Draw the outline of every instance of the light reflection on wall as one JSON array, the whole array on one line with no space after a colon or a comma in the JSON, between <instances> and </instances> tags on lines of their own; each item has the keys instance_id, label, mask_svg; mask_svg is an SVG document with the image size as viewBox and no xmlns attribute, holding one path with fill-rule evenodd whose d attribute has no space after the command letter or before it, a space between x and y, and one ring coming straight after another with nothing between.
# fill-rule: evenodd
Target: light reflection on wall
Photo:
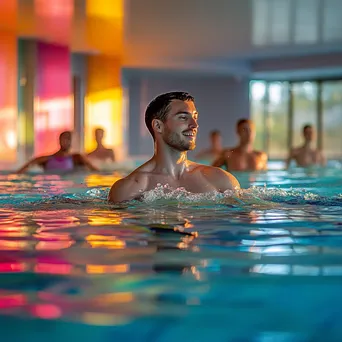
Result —
<instances>
[{"instance_id":1,"label":"light reflection on wall","mask_svg":"<svg viewBox=\"0 0 342 342\"><path fill-rule=\"evenodd\" d=\"M35 124L35 154L39 155L53 153L58 147L58 137L61 132L65 130L73 130L74 121L73 114L73 105L71 85L71 76L70 53L67 47L43 43L37 43L37 88L34 106L35 114L34 113Z\"/></svg>"},{"instance_id":2,"label":"light reflection on wall","mask_svg":"<svg viewBox=\"0 0 342 342\"><path fill-rule=\"evenodd\" d=\"M72 22L73 18L74 6L74 0L60 0L56 1L46 0L34 0L35 24L36 28L36 32L39 33L40 37L44 37L50 41L54 41L63 42L64 44L68 44L71 36Z\"/></svg>"},{"instance_id":3,"label":"light reflection on wall","mask_svg":"<svg viewBox=\"0 0 342 342\"><path fill-rule=\"evenodd\" d=\"M120 58L108 56L96 55L87 57L87 87L85 103L85 150L89 151L95 148L94 135L94 129L101 126L105 131L104 143L109 147L115 150L116 159L119 160L124 157L125 151L123 144L123 129L124 129L122 117L123 101L123 91L121 85L121 62Z\"/></svg>"},{"instance_id":4,"label":"light reflection on wall","mask_svg":"<svg viewBox=\"0 0 342 342\"><path fill-rule=\"evenodd\" d=\"M0 31L0 38L1 42L0 47L0 116L0 158L1 162L15 162L17 157L16 149L17 145L17 79L18 75L17 58L17 42L15 34L7 31Z\"/></svg>"},{"instance_id":5,"label":"light reflection on wall","mask_svg":"<svg viewBox=\"0 0 342 342\"><path fill-rule=\"evenodd\" d=\"M103 128L105 131L104 144L114 148L116 156L120 155L120 151L122 146L122 118L121 114L122 110L122 88L116 88L107 90L90 94L86 97L85 128L85 147L86 151L92 151L96 146L94 139L94 130L97 128Z\"/></svg>"},{"instance_id":6,"label":"light reflection on wall","mask_svg":"<svg viewBox=\"0 0 342 342\"><path fill-rule=\"evenodd\" d=\"M86 27L88 45L94 47L92 48L108 55L121 55L123 48L123 28L124 6L124 0L87 0L86 5L86 12L87 16Z\"/></svg>"}]
</instances>

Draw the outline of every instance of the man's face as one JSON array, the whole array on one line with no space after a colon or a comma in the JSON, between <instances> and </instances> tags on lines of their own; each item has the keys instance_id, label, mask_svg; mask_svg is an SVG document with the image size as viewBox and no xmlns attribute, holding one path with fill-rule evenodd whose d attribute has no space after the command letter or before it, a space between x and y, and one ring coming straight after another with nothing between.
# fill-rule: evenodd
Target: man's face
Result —
<instances>
[{"instance_id":1,"label":"man's face","mask_svg":"<svg viewBox=\"0 0 342 342\"><path fill-rule=\"evenodd\" d=\"M196 140L198 125L197 121L198 119L198 114L194 103L190 101L172 100L169 111L166 120L163 124L163 129L162 136L165 143L177 150L182 151L186 151L195 149L196 145Z\"/></svg>"},{"instance_id":2,"label":"man's face","mask_svg":"<svg viewBox=\"0 0 342 342\"><path fill-rule=\"evenodd\" d=\"M61 150L66 151L70 150L71 146L72 138L71 133L68 132L63 134L60 137L60 146Z\"/></svg>"},{"instance_id":3,"label":"man's face","mask_svg":"<svg viewBox=\"0 0 342 342\"><path fill-rule=\"evenodd\" d=\"M104 135L104 131L101 129L97 129L95 132L95 139L97 143L101 143L103 139Z\"/></svg>"},{"instance_id":4,"label":"man's face","mask_svg":"<svg viewBox=\"0 0 342 342\"><path fill-rule=\"evenodd\" d=\"M255 128L253 123L251 122L245 122L241 124L240 124L237 129L237 133L242 143L253 143L255 139Z\"/></svg>"},{"instance_id":5,"label":"man's face","mask_svg":"<svg viewBox=\"0 0 342 342\"><path fill-rule=\"evenodd\" d=\"M304 131L303 133L305 141L306 141L310 142L314 140L314 131L312 127L307 127Z\"/></svg>"}]
</instances>

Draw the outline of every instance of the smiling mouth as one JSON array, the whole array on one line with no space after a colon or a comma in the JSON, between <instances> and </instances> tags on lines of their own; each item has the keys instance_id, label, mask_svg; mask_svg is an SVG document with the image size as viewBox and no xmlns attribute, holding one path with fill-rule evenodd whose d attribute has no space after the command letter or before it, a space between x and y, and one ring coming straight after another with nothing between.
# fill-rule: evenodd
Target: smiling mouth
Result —
<instances>
[{"instance_id":1,"label":"smiling mouth","mask_svg":"<svg viewBox=\"0 0 342 342\"><path fill-rule=\"evenodd\" d=\"M187 131L189 132L184 132L183 135L187 137L195 137L196 136L196 132L192 131Z\"/></svg>"}]
</instances>

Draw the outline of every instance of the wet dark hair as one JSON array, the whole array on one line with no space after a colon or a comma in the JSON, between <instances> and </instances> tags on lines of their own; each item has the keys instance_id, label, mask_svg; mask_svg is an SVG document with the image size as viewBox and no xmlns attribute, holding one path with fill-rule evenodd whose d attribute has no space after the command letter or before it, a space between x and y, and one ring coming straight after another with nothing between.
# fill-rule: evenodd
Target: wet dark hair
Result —
<instances>
[{"instance_id":1,"label":"wet dark hair","mask_svg":"<svg viewBox=\"0 0 342 342\"><path fill-rule=\"evenodd\" d=\"M104 129L100 127L97 127L94 132L96 133L99 132L103 132L104 134Z\"/></svg>"},{"instance_id":2,"label":"wet dark hair","mask_svg":"<svg viewBox=\"0 0 342 342\"><path fill-rule=\"evenodd\" d=\"M155 118L165 122L168 113L170 109L170 105L173 100L190 101L194 102L194 97L186 92L170 92L159 95L151 101L147 107L145 114L145 123L154 140L154 134L152 126L152 122Z\"/></svg>"},{"instance_id":3,"label":"wet dark hair","mask_svg":"<svg viewBox=\"0 0 342 342\"><path fill-rule=\"evenodd\" d=\"M244 118L242 119L240 119L236 124L236 128L238 128L242 125L246 123L251 123L251 120Z\"/></svg>"},{"instance_id":4,"label":"wet dark hair","mask_svg":"<svg viewBox=\"0 0 342 342\"><path fill-rule=\"evenodd\" d=\"M306 130L311 128L312 130L312 125L310 124L306 124L303 128L303 132L304 134Z\"/></svg>"},{"instance_id":5,"label":"wet dark hair","mask_svg":"<svg viewBox=\"0 0 342 342\"><path fill-rule=\"evenodd\" d=\"M72 132L70 131L64 131L59 135L59 139L61 139L64 135L68 135L67 134L71 136L72 134Z\"/></svg>"}]
</instances>

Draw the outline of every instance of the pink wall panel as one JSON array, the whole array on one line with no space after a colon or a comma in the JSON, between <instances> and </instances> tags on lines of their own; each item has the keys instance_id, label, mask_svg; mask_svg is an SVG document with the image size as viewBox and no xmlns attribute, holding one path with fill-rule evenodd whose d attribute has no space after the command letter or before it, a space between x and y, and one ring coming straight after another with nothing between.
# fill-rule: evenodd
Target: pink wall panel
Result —
<instances>
[{"instance_id":1,"label":"pink wall panel","mask_svg":"<svg viewBox=\"0 0 342 342\"><path fill-rule=\"evenodd\" d=\"M67 47L60 46L44 43L37 43L37 78L35 102L35 154L45 154L52 153L58 149L58 135L65 130L72 130L74 124L72 98L72 84L70 52Z\"/></svg>"}]
</instances>

